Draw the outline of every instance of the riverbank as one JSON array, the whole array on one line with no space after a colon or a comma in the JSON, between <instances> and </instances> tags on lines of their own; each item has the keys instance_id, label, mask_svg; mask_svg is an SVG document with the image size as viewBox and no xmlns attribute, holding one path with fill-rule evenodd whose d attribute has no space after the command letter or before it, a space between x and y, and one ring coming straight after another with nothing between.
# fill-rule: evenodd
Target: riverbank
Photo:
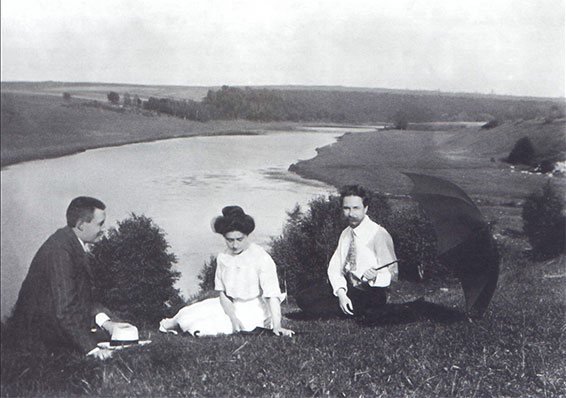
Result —
<instances>
[{"instance_id":1,"label":"riverbank","mask_svg":"<svg viewBox=\"0 0 566 398\"><path fill-rule=\"evenodd\" d=\"M121 112L86 106L82 100L74 99L65 102L61 97L42 95L34 95L3 92L1 98L1 168L26 161L65 156L97 148L183 137L244 134L260 134L267 131L292 130L300 125L289 122L273 122L269 123L240 120L218 120L207 122L197 122L149 113Z\"/></svg>"},{"instance_id":2,"label":"riverbank","mask_svg":"<svg viewBox=\"0 0 566 398\"><path fill-rule=\"evenodd\" d=\"M548 175L529 173L504 162L518 137L529 134L534 135L532 140L539 153L554 151L551 155L555 157L564 156L564 124L548 124L525 122L488 131L475 127L442 131L388 130L369 133L346 134L335 144L319 149L316 158L299 162L291 166L291 170L306 178L316 179L337 186L358 181L377 191L398 195L407 193L410 188L410 182L401 172L431 174L449 179L477 198L504 201L519 200L548 179ZM564 187L564 178L557 176L553 181Z\"/></svg>"}]
</instances>

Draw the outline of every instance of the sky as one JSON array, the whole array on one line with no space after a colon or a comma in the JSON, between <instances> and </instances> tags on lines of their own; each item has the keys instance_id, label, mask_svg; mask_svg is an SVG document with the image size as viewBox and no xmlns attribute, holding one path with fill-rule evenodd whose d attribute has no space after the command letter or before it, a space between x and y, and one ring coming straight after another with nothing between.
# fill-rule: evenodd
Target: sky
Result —
<instances>
[{"instance_id":1,"label":"sky","mask_svg":"<svg viewBox=\"0 0 566 398\"><path fill-rule=\"evenodd\" d=\"M183 0L1 0L1 81L65 81L202 86L235 85L323 85L556 97L565 97L565 0L299 0Z\"/></svg>"}]
</instances>

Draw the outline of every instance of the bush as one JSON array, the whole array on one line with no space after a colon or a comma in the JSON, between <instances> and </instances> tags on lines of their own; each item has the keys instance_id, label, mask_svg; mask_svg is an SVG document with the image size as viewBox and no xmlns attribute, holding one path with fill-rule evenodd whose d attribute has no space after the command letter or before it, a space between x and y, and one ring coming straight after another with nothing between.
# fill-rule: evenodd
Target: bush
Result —
<instances>
[{"instance_id":1,"label":"bush","mask_svg":"<svg viewBox=\"0 0 566 398\"><path fill-rule=\"evenodd\" d=\"M535 169L534 171L544 173L551 173L554 171L555 167L555 163L548 159L546 159L541 161Z\"/></svg>"},{"instance_id":2,"label":"bush","mask_svg":"<svg viewBox=\"0 0 566 398\"><path fill-rule=\"evenodd\" d=\"M564 206L564 199L549 182L543 188L542 193L534 192L527 197L522 209L523 229L533 249L534 255L541 258L549 258L564 253L566 244L566 216L562 213Z\"/></svg>"},{"instance_id":3,"label":"bush","mask_svg":"<svg viewBox=\"0 0 566 398\"><path fill-rule=\"evenodd\" d=\"M310 201L307 212L303 213L299 206L289 213L282 235L272 240L271 247L271 254L281 271L285 274L290 297L307 288L327 281L327 269L329 261L336 248L340 234L347 225L342 216L340 196L331 196L327 199L322 197ZM389 204L384 196L375 193L369 206L368 213L370 218L387 229L394 241L396 254L400 260L399 267L400 277L406 279L417 279L419 265L425 269L427 278L445 278L450 275L443 266L436 264L436 244L432 227L416 209L407 211L392 213Z\"/></svg>"},{"instance_id":4,"label":"bush","mask_svg":"<svg viewBox=\"0 0 566 398\"><path fill-rule=\"evenodd\" d=\"M129 93L125 93L123 97L123 101L124 105L129 106L133 105L132 104L132 100L131 97Z\"/></svg>"},{"instance_id":5,"label":"bush","mask_svg":"<svg viewBox=\"0 0 566 398\"><path fill-rule=\"evenodd\" d=\"M288 288L288 293L292 296L310 286L316 285L326 281L326 268L336 246L341 231L345 226L341 216L342 212L340 198L332 196L327 200L323 197L312 200L309 204L309 211L305 215L297 205L288 215L288 219L285 225L281 236L272 240L270 252L279 269L285 273L286 281Z\"/></svg>"},{"instance_id":6,"label":"bush","mask_svg":"<svg viewBox=\"0 0 566 398\"><path fill-rule=\"evenodd\" d=\"M565 110L563 106L559 106L555 104L549 108L546 117L545 115L544 123L548 124L553 122L554 120L558 119L563 118L565 114Z\"/></svg>"},{"instance_id":7,"label":"bush","mask_svg":"<svg viewBox=\"0 0 566 398\"><path fill-rule=\"evenodd\" d=\"M526 136L519 139L510 153L508 157L507 161L512 164L520 164L531 165L534 159L535 151L530 138Z\"/></svg>"},{"instance_id":8,"label":"bush","mask_svg":"<svg viewBox=\"0 0 566 398\"><path fill-rule=\"evenodd\" d=\"M404 111L397 111L393 118L394 120L394 125L395 129L398 129L403 130L407 129L409 123L407 113Z\"/></svg>"},{"instance_id":9,"label":"bush","mask_svg":"<svg viewBox=\"0 0 566 398\"><path fill-rule=\"evenodd\" d=\"M113 91L112 91L107 94L107 96L108 100L113 104L118 104L119 102L120 97L118 93Z\"/></svg>"},{"instance_id":10,"label":"bush","mask_svg":"<svg viewBox=\"0 0 566 398\"><path fill-rule=\"evenodd\" d=\"M71 99L71 94L67 92L64 92L62 95L64 100L66 100L67 101Z\"/></svg>"},{"instance_id":11,"label":"bush","mask_svg":"<svg viewBox=\"0 0 566 398\"><path fill-rule=\"evenodd\" d=\"M152 219L143 215L133 215L118 223L118 227L109 230L108 236L95 245L92 252L94 258L93 265L97 276L95 294L97 299L120 317L137 325L154 324L164 317L170 315L169 308L177 308L182 301L178 290L172 287L181 274L171 269L177 260L174 254L168 252L169 246L162 231L153 223Z\"/></svg>"},{"instance_id":12,"label":"bush","mask_svg":"<svg viewBox=\"0 0 566 398\"><path fill-rule=\"evenodd\" d=\"M214 290L215 286L214 284L216 268L217 267L216 258L215 256L210 256L209 260L205 262L205 263L198 276L200 289L202 292L206 292Z\"/></svg>"},{"instance_id":13,"label":"bush","mask_svg":"<svg viewBox=\"0 0 566 398\"><path fill-rule=\"evenodd\" d=\"M415 205L401 211L397 211L392 214L386 227L393 239L395 247L395 251L399 260L399 278L402 279L415 281L420 279L435 280L445 280L453 276L452 271L444 264L437 259L436 252L436 235L432 225L418 207Z\"/></svg>"}]
</instances>

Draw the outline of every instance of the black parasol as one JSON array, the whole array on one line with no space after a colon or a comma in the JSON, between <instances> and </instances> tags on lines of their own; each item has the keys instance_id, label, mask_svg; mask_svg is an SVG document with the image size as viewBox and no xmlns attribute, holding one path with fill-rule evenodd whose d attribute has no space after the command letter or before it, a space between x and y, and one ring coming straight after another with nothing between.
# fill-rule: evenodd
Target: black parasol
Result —
<instances>
[{"instance_id":1,"label":"black parasol","mask_svg":"<svg viewBox=\"0 0 566 398\"><path fill-rule=\"evenodd\" d=\"M490 227L477 207L465 192L456 185L448 181L437 177L412 173L405 173L413 182L414 186L410 194L420 205L430 219L437 236L437 247L439 258L452 267L461 283L466 302L466 309L471 315L480 316L485 312L494 293L497 283L499 271L499 255Z\"/></svg>"}]
</instances>

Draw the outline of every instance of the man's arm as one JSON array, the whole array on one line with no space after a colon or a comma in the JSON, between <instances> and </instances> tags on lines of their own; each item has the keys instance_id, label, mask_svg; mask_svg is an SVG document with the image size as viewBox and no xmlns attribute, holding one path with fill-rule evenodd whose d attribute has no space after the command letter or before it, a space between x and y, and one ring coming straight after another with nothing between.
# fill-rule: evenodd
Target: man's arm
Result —
<instances>
[{"instance_id":1,"label":"man's arm","mask_svg":"<svg viewBox=\"0 0 566 398\"><path fill-rule=\"evenodd\" d=\"M343 265L341 259L341 254L342 234L339 240L338 245L330 260L328 268L327 273L334 295L338 297L338 289L343 289L345 293L347 290L347 282L344 276L343 271Z\"/></svg>"},{"instance_id":2,"label":"man's arm","mask_svg":"<svg viewBox=\"0 0 566 398\"><path fill-rule=\"evenodd\" d=\"M371 286L388 286L392 280L396 280L398 272L397 260L394 249L393 241L389 233L385 229L381 228L374 236L372 245L378 268L387 264L392 264L387 267L379 269L370 268L363 274L363 279L368 281Z\"/></svg>"},{"instance_id":3,"label":"man's arm","mask_svg":"<svg viewBox=\"0 0 566 398\"><path fill-rule=\"evenodd\" d=\"M51 293L54 299L55 311L55 315L61 328L71 341L69 343L78 347L85 353L87 353L96 347L96 340L90 333L90 329L89 324L85 324L85 319L88 319L91 309L85 308L81 305L80 295L85 292L79 292L75 281L73 277L73 263L70 253L64 250L57 250L52 253L50 257L51 272L50 285Z\"/></svg>"},{"instance_id":4,"label":"man's arm","mask_svg":"<svg viewBox=\"0 0 566 398\"><path fill-rule=\"evenodd\" d=\"M338 297L341 310L348 315L353 315L353 308L352 303L347 294L347 282L342 271L343 267L341 256L341 245L343 239L341 234L337 247L330 260L327 272L333 291L334 295Z\"/></svg>"}]
</instances>

